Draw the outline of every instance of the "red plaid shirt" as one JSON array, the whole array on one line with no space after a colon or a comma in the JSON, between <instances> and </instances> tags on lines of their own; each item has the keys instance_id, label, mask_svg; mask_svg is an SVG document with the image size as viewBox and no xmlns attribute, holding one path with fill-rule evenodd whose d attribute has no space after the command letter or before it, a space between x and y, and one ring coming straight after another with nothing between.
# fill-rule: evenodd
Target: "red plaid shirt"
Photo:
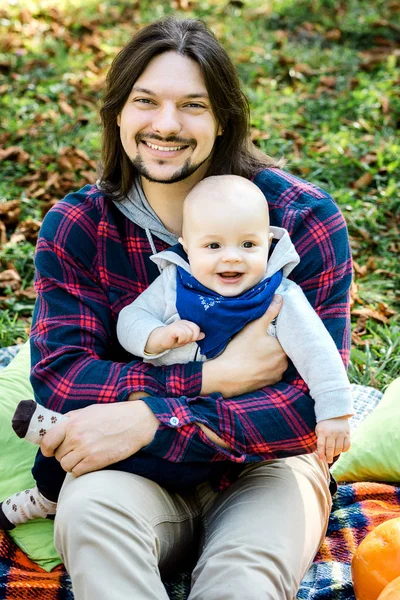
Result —
<instances>
[{"instance_id":1,"label":"red plaid shirt","mask_svg":"<svg viewBox=\"0 0 400 600\"><path fill-rule=\"evenodd\" d=\"M37 400L49 408L63 413L92 404L125 401L132 392L143 391L151 396L144 399L161 423L153 442L145 448L145 453L174 462L201 463L219 461L246 463L313 452L316 447L314 405L304 382L291 366L281 383L227 400L217 393L205 397L199 395L202 381L202 363L157 367L132 359L120 346L116 337L116 322L119 311L134 300L160 274L150 259L152 251L144 230L126 218L113 203L95 186L87 186L56 204L45 217L38 242L35 261L37 298L31 334L32 358L31 380ZM346 364L349 356L349 288L351 280L351 260L346 228L343 217L331 197L320 189L279 169L265 169L253 179L264 193L269 204L271 224L287 228L301 260L290 277L299 284L331 334ZM213 444L197 426L200 421L222 437L233 450L225 451ZM166 243L155 238L156 251L166 249Z\"/></svg>"}]
</instances>

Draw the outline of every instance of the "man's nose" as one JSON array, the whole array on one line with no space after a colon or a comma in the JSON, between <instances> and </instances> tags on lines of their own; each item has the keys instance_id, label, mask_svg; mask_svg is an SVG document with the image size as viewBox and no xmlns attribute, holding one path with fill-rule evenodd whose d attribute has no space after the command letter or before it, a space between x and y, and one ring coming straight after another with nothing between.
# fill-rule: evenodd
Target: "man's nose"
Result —
<instances>
[{"instance_id":1,"label":"man's nose","mask_svg":"<svg viewBox=\"0 0 400 600\"><path fill-rule=\"evenodd\" d=\"M152 125L154 132L158 133L160 136L165 137L179 133L181 129L181 123L179 117L179 112L175 105L171 104L165 104L158 109L154 117Z\"/></svg>"}]
</instances>

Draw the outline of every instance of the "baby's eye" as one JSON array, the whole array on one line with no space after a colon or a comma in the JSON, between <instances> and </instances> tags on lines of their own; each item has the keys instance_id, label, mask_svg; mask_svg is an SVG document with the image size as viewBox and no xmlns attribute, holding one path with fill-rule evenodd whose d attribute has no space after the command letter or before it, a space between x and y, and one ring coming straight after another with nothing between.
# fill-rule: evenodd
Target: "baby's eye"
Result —
<instances>
[{"instance_id":1,"label":"baby's eye","mask_svg":"<svg viewBox=\"0 0 400 600\"><path fill-rule=\"evenodd\" d=\"M216 249L220 248L220 244L218 243L211 243L207 245L207 248L212 249Z\"/></svg>"},{"instance_id":2,"label":"baby's eye","mask_svg":"<svg viewBox=\"0 0 400 600\"><path fill-rule=\"evenodd\" d=\"M255 246L256 244L253 242L247 241L242 244L244 248L251 248Z\"/></svg>"}]
</instances>

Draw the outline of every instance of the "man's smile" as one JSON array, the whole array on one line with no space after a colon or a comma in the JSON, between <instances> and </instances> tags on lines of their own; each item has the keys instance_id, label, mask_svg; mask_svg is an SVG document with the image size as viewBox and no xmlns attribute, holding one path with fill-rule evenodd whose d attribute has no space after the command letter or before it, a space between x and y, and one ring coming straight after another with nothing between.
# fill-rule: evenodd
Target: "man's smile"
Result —
<instances>
[{"instance_id":1,"label":"man's smile","mask_svg":"<svg viewBox=\"0 0 400 600\"><path fill-rule=\"evenodd\" d=\"M175 146L162 146L154 144L148 141L142 140L143 143L150 148L154 150L156 150L167 153L176 151L181 150L188 147L187 145Z\"/></svg>"}]
</instances>

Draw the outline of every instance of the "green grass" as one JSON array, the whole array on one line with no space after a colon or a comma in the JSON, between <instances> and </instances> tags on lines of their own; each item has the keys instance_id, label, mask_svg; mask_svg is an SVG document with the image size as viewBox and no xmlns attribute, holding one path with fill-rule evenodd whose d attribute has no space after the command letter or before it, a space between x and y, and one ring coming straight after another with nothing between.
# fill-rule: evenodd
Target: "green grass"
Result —
<instances>
[{"instance_id":1,"label":"green grass","mask_svg":"<svg viewBox=\"0 0 400 600\"><path fill-rule=\"evenodd\" d=\"M76 160L71 171L60 158L66 148L78 148L97 161L100 142L100 124L98 114L105 74L114 55L140 25L171 13L202 18L215 32L233 58L251 103L253 135L256 143L271 155L286 157L288 170L327 189L339 204L347 220L355 262L366 272L356 274L357 293L354 309L371 308L382 312L384 304L391 310L386 325L369 317L352 350L351 381L383 387L399 373L400 281L398 264L400 208L398 176L400 161L398 129L400 109L400 83L396 45L399 40L399 29L392 25L398 16L394 3L383 0L349 0L342 2L331 0L195 0L180 3L188 10L177 10L173 0L159 2L141 1L140 7L129 0L96 2L20 0L0 9L0 102L1 142L3 146L20 145L29 155L28 162L0 161L0 203L13 199L21 199L21 220L40 220L49 203L85 183L93 165ZM0 345L5 346L24 336L33 301L13 297L11 290L4 290L0 326ZM32 286L32 244L21 242L0 250L0 267L4 269L10 262L18 269L24 289ZM60 180L48 186L49 176L58 172ZM353 329L359 318L353 315ZM28 180L39 174L37 181Z\"/></svg>"}]
</instances>

